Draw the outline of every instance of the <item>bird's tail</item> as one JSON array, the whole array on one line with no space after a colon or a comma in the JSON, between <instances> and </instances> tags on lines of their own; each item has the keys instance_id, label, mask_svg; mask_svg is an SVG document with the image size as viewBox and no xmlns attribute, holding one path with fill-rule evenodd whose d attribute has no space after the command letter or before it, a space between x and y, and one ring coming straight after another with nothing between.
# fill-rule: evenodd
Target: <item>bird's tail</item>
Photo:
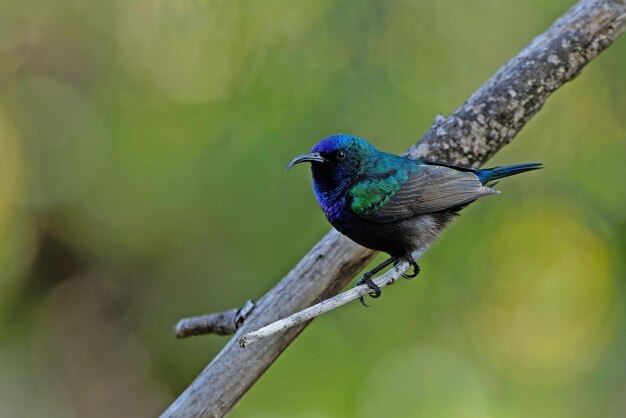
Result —
<instances>
[{"instance_id":1,"label":"bird's tail","mask_svg":"<svg viewBox=\"0 0 626 418\"><path fill-rule=\"evenodd\" d=\"M514 165L493 167L494 168L476 170L475 174L478 176L482 184L484 184L502 178L526 172L543 168L543 163L526 163L524 164L518 164Z\"/></svg>"}]
</instances>

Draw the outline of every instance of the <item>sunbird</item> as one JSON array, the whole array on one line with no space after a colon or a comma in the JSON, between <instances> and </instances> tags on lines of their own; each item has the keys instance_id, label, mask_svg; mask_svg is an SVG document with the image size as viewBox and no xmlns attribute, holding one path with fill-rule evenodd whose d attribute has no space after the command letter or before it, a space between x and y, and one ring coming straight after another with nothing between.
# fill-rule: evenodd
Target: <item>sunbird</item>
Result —
<instances>
[{"instance_id":1,"label":"sunbird","mask_svg":"<svg viewBox=\"0 0 626 418\"><path fill-rule=\"evenodd\" d=\"M310 162L315 196L327 219L336 230L362 246L389 254L390 258L366 273L358 280L356 285L367 284L372 291L369 296L376 298L381 295L381 290L372 280L372 276L389 265L405 258L413 268L413 273L403 275L407 278L415 277L421 269L410 254L429 245L436 239L438 234L465 206L482 197L499 193L494 187L498 179L542 168L542 163L528 163L482 169L475 169L440 161L420 161L380 151L365 140L354 135L339 134L325 137L313 147L310 153L297 156L288 164L287 169L303 162ZM361 303L367 306L361 296Z\"/></svg>"}]
</instances>

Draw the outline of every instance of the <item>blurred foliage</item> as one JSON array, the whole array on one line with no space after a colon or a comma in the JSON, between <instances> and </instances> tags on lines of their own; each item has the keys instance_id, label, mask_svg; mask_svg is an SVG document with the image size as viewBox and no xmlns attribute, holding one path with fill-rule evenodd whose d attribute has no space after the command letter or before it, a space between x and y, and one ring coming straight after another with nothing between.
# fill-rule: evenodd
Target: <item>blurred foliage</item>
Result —
<instances>
[{"instance_id":1,"label":"blurred foliage","mask_svg":"<svg viewBox=\"0 0 626 418\"><path fill-rule=\"evenodd\" d=\"M264 294L329 228L311 194L308 170L283 171L286 162L327 134L346 132L363 136L385 150L402 153L427 129L437 113L450 113L500 66L571 5L573 1L341 1L133 0L102 2L86 0L4 0L0 5L0 364L0 412L8 417L154 416L173 400L218 351L226 339L210 337L176 341L170 327L183 316L227 309ZM285 352L233 411L235 417L622 417L626 415L626 187L626 142L626 43L621 39L552 100L492 164L542 160L548 169L502 182L502 195L472 205L423 261L420 278L391 287L367 311L356 303L320 318Z\"/></svg>"}]
</instances>

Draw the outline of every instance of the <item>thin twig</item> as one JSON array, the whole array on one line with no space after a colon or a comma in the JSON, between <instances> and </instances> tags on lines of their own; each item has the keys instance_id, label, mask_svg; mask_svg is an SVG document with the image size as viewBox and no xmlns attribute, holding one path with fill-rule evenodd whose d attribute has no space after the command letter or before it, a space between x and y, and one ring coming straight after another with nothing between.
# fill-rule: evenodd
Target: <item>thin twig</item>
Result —
<instances>
[{"instance_id":1,"label":"thin twig","mask_svg":"<svg viewBox=\"0 0 626 418\"><path fill-rule=\"evenodd\" d=\"M371 291L367 285L363 284L333 297L325 300L280 320L276 321L257 330L246 334L239 339L239 345L243 348L261 340L267 338L301 324L309 321L322 314L332 310L359 298ZM373 282L380 288L394 283L410 268L410 264L406 261L401 261L394 265L385 273L373 279ZM418 260L420 256L420 252L414 252L412 256L414 260Z\"/></svg>"},{"instance_id":2,"label":"thin twig","mask_svg":"<svg viewBox=\"0 0 626 418\"><path fill-rule=\"evenodd\" d=\"M255 305L254 301L248 300L243 307L231 309L227 311L185 318L180 320L176 325L174 329L174 333L177 338L186 338L192 336L208 334L227 335L234 333L251 313Z\"/></svg>"}]
</instances>

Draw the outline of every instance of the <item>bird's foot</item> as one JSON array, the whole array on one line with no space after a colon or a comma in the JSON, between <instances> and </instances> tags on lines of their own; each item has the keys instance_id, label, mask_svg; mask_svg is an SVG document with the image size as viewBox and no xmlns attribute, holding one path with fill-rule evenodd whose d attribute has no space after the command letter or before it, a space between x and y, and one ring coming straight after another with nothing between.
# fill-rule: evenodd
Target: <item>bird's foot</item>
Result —
<instances>
[{"instance_id":1,"label":"bird's foot","mask_svg":"<svg viewBox=\"0 0 626 418\"><path fill-rule=\"evenodd\" d=\"M408 255L407 260L410 264L413 269L413 273L405 273L401 276L406 279L411 279L415 277L419 274L420 270L420 268L416 261L414 260L412 256Z\"/></svg>"},{"instance_id":2,"label":"bird's foot","mask_svg":"<svg viewBox=\"0 0 626 418\"><path fill-rule=\"evenodd\" d=\"M379 287L373 282L372 277L373 274L371 272L367 272L357 281L355 287L365 284L373 291L369 293L369 297L375 298L379 298L382 292ZM370 306L365 303L363 295L358 299L362 305L366 307Z\"/></svg>"}]
</instances>

